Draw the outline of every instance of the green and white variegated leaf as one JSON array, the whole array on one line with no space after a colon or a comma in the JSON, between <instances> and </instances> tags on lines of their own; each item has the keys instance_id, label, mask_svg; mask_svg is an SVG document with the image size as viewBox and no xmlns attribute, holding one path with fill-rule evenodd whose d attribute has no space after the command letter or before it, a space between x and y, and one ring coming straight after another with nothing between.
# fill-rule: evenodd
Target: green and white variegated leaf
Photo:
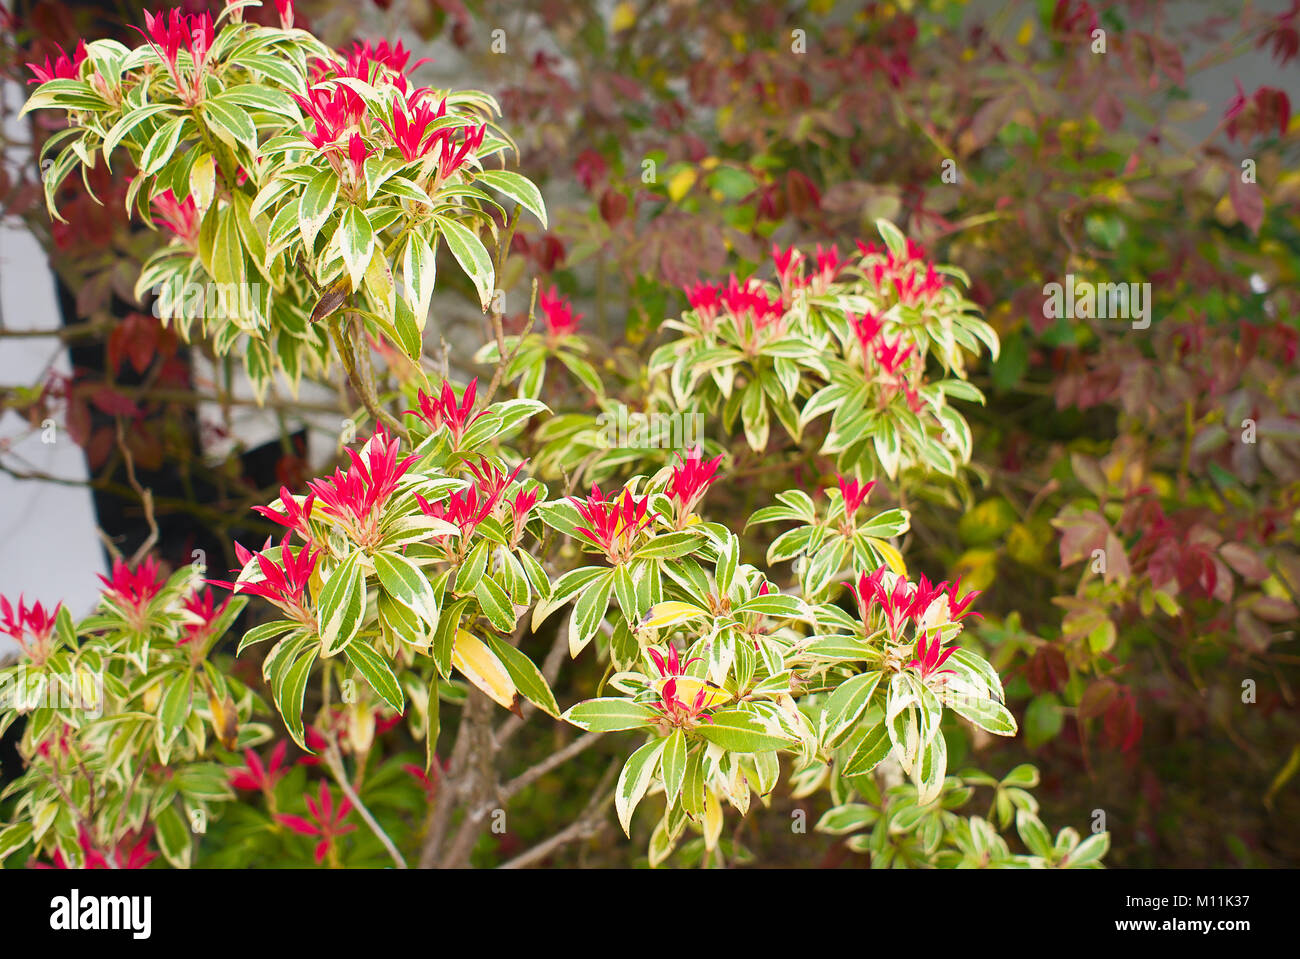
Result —
<instances>
[{"instance_id":1,"label":"green and white variegated leaf","mask_svg":"<svg viewBox=\"0 0 1300 959\"><path fill-rule=\"evenodd\" d=\"M947 757L946 742L942 734L936 734L923 749L915 768L914 781L918 789L917 800L918 806L925 806L936 800L941 794L947 767Z\"/></svg>"},{"instance_id":2,"label":"green and white variegated leaf","mask_svg":"<svg viewBox=\"0 0 1300 959\"><path fill-rule=\"evenodd\" d=\"M438 617L438 604L431 585L424 573L408 559L396 553L383 551L374 553L372 558L380 584L385 593L420 616L431 627L436 625Z\"/></svg>"},{"instance_id":3,"label":"green and white variegated leaf","mask_svg":"<svg viewBox=\"0 0 1300 959\"><path fill-rule=\"evenodd\" d=\"M511 680L522 695L549 715L559 717L560 711L553 694L542 673L537 667L523 652L512 646L502 638L489 633L484 638L490 648L505 668Z\"/></svg>"},{"instance_id":4,"label":"green and white variegated leaf","mask_svg":"<svg viewBox=\"0 0 1300 959\"><path fill-rule=\"evenodd\" d=\"M477 233L456 220L440 216L435 216L449 248L460 266L473 283L478 293L482 308L486 310L491 301L494 290L494 272L490 256Z\"/></svg>"},{"instance_id":5,"label":"green and white variegated leaf","mask_svg":"<svg viewBox=\"0 0 1300 959\"><path fill-rule=\"evenodd\" d=\"M796 741L775 717L760 716L754 712L737 708L719 710L712 715L712 722L698 726L698 733L703 739L729 752L752 753L767 751L793 746Z\"/></svg>"},{"instance_id":6,"label":"green and white variegated leaf","mask_svg":"<svg viewBox=\"0 0 1300 959\"><path fill-rule=\"evenodd\" d=\"M192 832L188 824L182 818L173 800L152 815L159 848L169 863L176 868L189 868L193 849Z\"/></svg>"},{"instance_id":7,"label":"green and white variegated leaf","mask_svg":"<svg viewBox=\"0 0 1300 959\"><path fill-rule=\"evenodd\" d=\"M404 248L402 257L403 297L409 305L418 328L422 331L426 323L436 279L435 256L428 242L418 232L412 232Z\"/></svg>"},{"instance_id":8,"label":"green and white variegated leaf","mask_svg":"<svg viewBox=\"0 0 1300 959\"><path fill-rule=\"evenodd\" d=\"M476 182L483 183L517 201L540 221L543 228L547 228L547 217L544 203L539 190L530 180L515 172L509 171L487 170L476 175Z\"/></svg>"},{"instance_id":9,"label":"green and white variegated leaf","mask_svg":"<svg viewBox=\"0 0 1300 959\"><path fill-rule=\"evenodd\" d=\"M400 685L389 664L369 643L362 640L355 640L344 647L346 657L380 697L395 710L400 713L405 712L405 698Z\"/></svg>"},{"instance_id":10,"label":"green and white variegated leaf","mask_svg":"<svg viewBox=\"0 0 1300 959\"><path fill-rule=\"evenodd\" d=\"M0 864L7 857L25 845L32 837L34 828L31 822L18 822L0 829Z\"/></svg>"},{"instance_id":11,"label":"green and white variegated leaf","mask_svg":"<svg viewBox=\"0 0 1300 959\"><path fill-rule=\"evenodd\" d=\"M1015 718L1003 704L991 699L980 699L964 696L955 696L951 698L945 698L945 704L959 715L990 733L1003 736L1015 736L1018 729Z\"/></svg>"},{"instance_id":12,"label":"green and white variegated leaf","mask_svg":"<svg viewBox=\"0 0 1300 959\"><path fill-rule=\"evenodd\" d=\"M874 824L880 815L878 810L869 805L850 803L833 807L825 812L814 828L816 831L833 835L844 835L860 831Z\"/></svg>"},{"instance_id":13,"label":"green and white variegated leaf","mask_svg":"<svg viewBox=\"0 0 1300 959\"><path fill-rule=\"evenodd\" d=\"M780 773L780 760L777 751L755 752L753 760L755 779L754 783L760 795L765 796L773 790L779 781Z\"/></svg>"},{"instance_id":14,"label":"green and white variegated leaf","mask_svg":"<svg viewBox=\"0 0 1300 959\"><path fill-rule=\"evenodd\" d=\"M235 655L240 655L244 649L255 644L275 638L299 626L297 622L290 620L277 620L261 624L249 630L242 639Z\"/></svg>"},{"instance_id":15,"label":"green and white variegated leaf","mask_svg":"<svg viewBox=\"0 0 1300 959\"><path fill-rule=\"evenodd\" d=\"M307 651L291 664L283 674L282 680L274 691L277 707L292 738L304 750L310 752L305 742L302 714L303 700L309 675L317 657L318 650L317 646L311 646Z\"/></svg>"},{"instance_id":16,"label":"green and white variegated leaf","mask_svg":"<svg viewBox=\"0 0 1300 959\"><path fill-rule=\"evenodd\" d=\"M822 721L823 727L821 737L822 744L828 747L834 747L842 743L867 708L883 674L877 670L857 675L841 683L828 698Z\"/></svg>"},{"instance_id":17,"label":"green and white variegated leaf","mask_svg":"<svg viewBox=\"0 0 1300 959\"><path fill-rule=\"evenodd\" d=\"M801 618L805 612L803 605L798 597L776 593L769 593L751 598L735 609L735 614L752 613L782 618Z\"/></svg>"},{"instance_id":18,"label":"green and white variegated leaf","mask_svg":"<svg viewBox=\"0 0 1300 959\"><path fill-rule=\"evenodd\" d=\"M299 200L298 215L299 228L305 245L310 251L321 228L334 210L338 194L339 181L337 175L330 169L320 171L304 189Z\"/></svg>"},{"instance_id":19,"label":"green and white variegated leaf","mask_svg":"<svg viewBox=\"0 0 1300 959\"><path fill-rule=\"evenodd\" d=\"M765 560L769 566L792 559L802 553L808 546L814 531L814 527L802 526L783 533L770 543Z\"/></svg>"},{"instance_id":20,"label":"green and white variegated leaf","mask_svg":"<svg viewBox=\"0 0 1300 959\"><path fill-rule=\"evenodd\" d=\"M347 559L332 571L322 587L319 601L318 616L321 626L322 654L329 657L344 649L358 633L365 615L367 599L366 579L360 565L362 552L358 550L349 555Z\"/></svg>"},{"instance_id":21,"label":"green and white variegated leaf","mask_svg":"<svg viewBox=\"0 0 1300 959\"><path fill-rule=\"evenodd\" d=\"M989 691L990 697L1000 702L1005 702L1005 695L999 675L989 662L969 649L962 647L956 649L950 657L946 665L951 668L956 668L959 672L968 672L979 678L986 686Z\"/></svg>"},{"instance_id":22,"label":"green and white variegated leaf","mask_svg":"<svg viewBox=\"0 0 1300 959\"><path fill-rule=\"evenodd\" d=\"M1109 850L1110 841L1108 832L1102 832L1091 836L1076 846L1070 853L1066 863L1070 868L1096 867Z\"/></svg>"},{"instance_id":23,"label":"green and white variegated leaf","mask_svg":"<svg viewBox=\"0 0 1300 959\"><path fill-rule=\"evenodd\" d=\"M371 261L376 238L373 228L365 214L357 207L349 205L344 210L338 231L335 236L335 241L338 245L348 272L353 290L361 289L362 279Z\"/></svg>"},{"instance_id":24,"label":"green and white variegated leaf","mask_svg":"<svg viewBox=\"0 0 1300 959\"><path fill-rule=\"evenodd\" d=\"M531 622L531 628L535 633L551 613L568 603L573 597L583 591L598 577L608 575L611 571L606 567L583 567L564 574L552 585L549 598L535 605Z\"/></svg>"},{"instance_id":25,"label":"green and white variegated leaf","mask_svg":"<svg viewBox=\"0 0 1300 959\"><path fill-rule=\"evenodd\" d=\"M662 779L669 807L676 805L684 781L687 763L687 747L685 733L680 729L676 729L666 739L663 752L662 769Z\"/></svg>"},{"instance_id":26,"label":"green and white variegated leaf","mask_svg":"<svg viewBox=\"0 0 1300 959\"><path fill-rule=\"evenodd\" d=\"M510 597L500 584L491 576L484 575L480 577L474 586L473 592L481 610L495 628L503 632L511 632L515 628L516 616Z\"/></svg>"},{"instance_id":27,"label":"green and white variegated leaf","mask_svg":"<svg viewBox=\"0 0 1300 959\"><path fill-rule=\"evenodd\" d=\"M1019 809L1016 814L1016 823L1017 831L1026 846L1032 854L1044 859L1051 859L1053 850L1052 842L1048 831L1037 815L1025 809Z\"/></svg>"},{"instance_id":28,"label":"green and white variegated leaf","mask_svg":"<svg viewBox=\"0 0 1300 959\"><path fill-rule=\"evenodd\" d=\"M887 724L882 721L868 728L851 753L843 766L843 775L847 777L868 774L888 756L894 747Z\"/></svg>"},{"instance_id":29,"label":"green and white variegated leaf","mask_svg":"<svg viewBox=\"0 0 1300 959\"><path fill-rule=\"evenodd\" d=\"M666 740L657 739L644 745L632 755L622 769L615 791L615 805L620 823L626 835L630 835L630 821L636 807L644 796L654 778Z\"/></svg>"},{"instance_id":30,"label":"green and white variegated leaf","mask_svg":"<svg viewBox=\"0 0 1300 959\"><path fill-rule=\"evenodd\" d=\"M604 697L585 701L572 707L560 717L578 727L590 732L611 732L650 726L658 720L659 714L649 706L629 699L614 697Z\"/></svg>"},{"instance_id":31,"label":"green and white variegated leaf","mask_svg":"<svg viewBox=\"0 0 1300 959\"><path fill-rule=\"evenodd\" d=\"M657 558L662 559L674 559L694 552L705 542L697 533L689 531L667 533L657 536L635 553L637 559Z\"/></svg>"},{"instance_id":32,"label":"green and white variegated leaf","mask_svg":"<svg viewBox=\"0 0 1300 959\"><path fill-rule=\"evenodd\" d=\"M905 673L896 673L891 679L886 706L885 723L894 747L898 750L899 760L905 772L911 772L921 746L921 737L918 694Z\"/></svg>"},{"instance_id":33,"label":"green and white variegated leaf","mask_svg":"<svg viewBox=\"0 0 1300 959\"><path fill-rule=\"evenodd\" d=\"M607 575L597 579L589 585L577 600L569 625L568 640L571 657L576 658L595 635L608 608L614 582L614 570L609 570Z\"/></svg>"}]
</instances>

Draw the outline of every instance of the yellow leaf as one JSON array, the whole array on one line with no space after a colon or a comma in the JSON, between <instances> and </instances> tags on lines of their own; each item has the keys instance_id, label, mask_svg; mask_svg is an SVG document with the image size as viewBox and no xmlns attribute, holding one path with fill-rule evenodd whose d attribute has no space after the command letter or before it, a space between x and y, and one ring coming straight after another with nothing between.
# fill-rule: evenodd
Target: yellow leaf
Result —
<instances>
[{"instance_id":1,"label":"yellow leaf","mask_svg":"<svg viewBox=\"0 0 1300 959\"><path fill-rule=\"evenodd\" d=\"M195 203L196 208L200 216L206 213L211 204L213 198L215 185L215 164L213 156L209 153L203 153L195 162L190 173L190 191Z\"/></svg>"},{"instance_id":2,"label":"yellow leaf","mask_svg":"<svg viewBox=\"0 0 1300 959\"><path fill-rule=\"evenodd\" d=\"M496 702L509 710L518 712L518 695L517 690L501 662L485 643L463 630L458 630L452 653L452 665L471 682Z\"/></svg>"},{"instance_id":3,"label":"yellow leaf","mask_svg":"<svg viewBox=\"0 0 1300 959\"><path fill-rule=\"evenodd\" d=\"M716 848L721 834L723 823L723 816L720 802L712 789L708 789L706 793L703 826L706 849L711 852Z\"/></svg>"},{"instance_id":4,"label":"yellow leaf","mask_svg":"<svg viewBox=\"0 0 1300 959\"><path fill-rule=\"evenodd\" d=\"M375 710L370 702L355 702L351 707L349 712L348 735L355 755L362 756L369 752L373 742L376 729Z\"/></svg>"},{"instance_id":5,"label":"yellow leaf","mask_svg":"<svg viewBox=\"0 0 1300 959\"><path fill-rule=\"evenodd\" d=\"M697 696L701 690L706 690L701 708L712 708L731 700L731 694L721 687L711 682L688 676L677 676L676 680L675 693L676 698L687 705L693 707ZM669 679L660 679L655 686L660 695Z\"/></svg>"},{"instance_id":6,"label":"yellow leaf","mask_svg":"<svg viewBox=\"0 0 1300 959\"><path fill-rule=\"evenodd\" d=\"M1026 19L1022 25L1017 35L1017 43L1022 46L1027 46L1033 39L1035 32L1034 26L1032 20Z\"/></svg>"},{"instance_id":7,"label":"yellow leaf","mask_svg":"<svg viewBox=\"0 0 1300 959\"><path fill-rule=\"evenodd\" d=\"M324 579L321 570L321 565L317 564L314 568L309 578L308 585L310 594L314 604L319 602L320 593L324 584Z\"/></svg>"},{"instance_id":8,"label":"yellow leaf","mask_svg":"<svg viewBox=\"0 0 1300 959\"><path fill-rule=\"evenodd\" d=\"M994 581L998 554L995 549L969 549L959 557L954 566L952 572L954 578L960 578L963 586L973 590L981 590L986 588Z\"/></svg>"},{"instance_id":9,"label":"yellow leaf","mask_svg":"<svg viewBox=\"0 0 1300 959\"><path fill-rule=\"evenodd\" d=\"M395 287L391 270L380 246L377 244L364 275L364 283L376 302L380 315L391 322L394 316L395 302Z\"/></svg>"},{"instance_id":10,"label":"yellow leaf","mask_svg":"<svg viewBox=\"0 0 1300 959\"><path fill-rule=\"evenodd\" d=\"M234 750L237 744L238 718L235 712L235 705L229 694L223 699L216 698L215 691L209 691L208 704L211 716L212 726L215 734L226 749Z\"/></svg>"},{"instance_id":11,"label":"yellow leaf","mask_svg":"<svg viewBox=\"0 0 1300 959\"><path fill-rule=\"evenodd\" d=\"M656 629L678 623L690 618L707 615L707 611L700 607L687 603L675 601L669 601L658 604L650 609L647 618L643 624L644 627Z\"/></svg>"},{"instance_id":12,"label":"yellow leaf","mask_svg":"<svg viewBox=\"0 0 1300 959\"><path fill-rule=\"evenodd\" d=\"M678 202L690 191L696 180L697 174L694 168L687 167L681 170L673 176L668 185L668 193L670 198L674 203Z\"/></svg>"},{"instance_id":13,"label":"yellow leaf","mask_svg":"<svg viewBox=\"0 0 1300 959\"><path fill-rule=\"evenodd\" d=\"M1017 522L1009 530L1006 537L1006 546L1008 555L1017 562L1030 567L1045 561L1045 549L1051 538L1049 529L1044 529Z\"/></svg>"},{"instance_id":14,"label":"yellow leaf","mask_svg":"<svg viewBox=\"0 0 1300 959\"><path fill-rule=\"evenodd\" d=\"M899 576L906 577L907 573L906 565L899 551L891 544L886 541L872 537L868 537L869 543L882 557L889 568Z\"/></svg>"},{"instance_id":15,"label":"yellow leaf","mask_svg":"<svg viewBox=\"0 0 1300 959\"><path fill-rule=\"evenodd\" d=\"M636 21L636 6L631 2L622 2L614 10L611 22L611 32L617 33L627 29L634 25Z\"/></svg>"}]
</instances>

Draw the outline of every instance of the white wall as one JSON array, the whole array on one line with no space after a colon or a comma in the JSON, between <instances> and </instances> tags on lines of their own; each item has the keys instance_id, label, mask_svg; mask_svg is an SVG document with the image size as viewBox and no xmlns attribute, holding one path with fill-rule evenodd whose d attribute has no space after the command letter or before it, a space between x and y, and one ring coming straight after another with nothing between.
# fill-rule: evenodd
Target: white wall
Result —
<instances>
[{"instance_id":1,"label":"white wall","mask_svg":"<svg viewBox=\"0 0 1300 959\"><path fill-rule=\"evenodd\" d=\"M88 613L96 602L99 584L95 574L104 572L104 556L95 531L95 517L89 488L16 479L0 471L0 593L14 602L22 592L28 601L39 600L50 608L62 599L76 617ZM33 236L14 218L0 219L0 324L13 329L54 329L60 324L54 281L44 253ZM40 430L30 434L28 423L14 411L0 413L0 446L20 436L8 449L0 449L0 463L7 469L22 472L36 471L72 480L84 481L89 477L83 453L58 424L53 443L43 443ZM31 385L52 360L56 371L71 372L67 356L56 337L0 338L0 385ZM10 119L26 97L18 84L4 82L0 91L5 103L6 141L25 140L29 132ZM17 649L12 640L0 636L0 659ZM31 162L23 148L14 147L13 162Z\"/></svg>"}]
</instances>

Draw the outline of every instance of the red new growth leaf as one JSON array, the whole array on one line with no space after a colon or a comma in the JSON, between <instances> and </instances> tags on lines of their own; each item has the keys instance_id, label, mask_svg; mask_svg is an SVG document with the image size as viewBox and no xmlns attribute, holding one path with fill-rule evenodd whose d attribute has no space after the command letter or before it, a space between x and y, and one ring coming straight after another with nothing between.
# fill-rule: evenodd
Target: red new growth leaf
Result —
<instances>
[{"instance_id":1,"label":"red new growth leaf","mask_svg":"<svg viewBox=\"0 0 1300 959\"><path fill-rule=\"evenodd\" d=\"M557 296L556 289L553 285L550 290L541 292L538 301L547 324L550 337L555 338L575 334L583 314L574 314L571 303L567 299Z\"/></svg>"},{"instance_id":2,"label":"red new growth leaf","mask_svg":"<svg viewBox=\"0 0 1300 959\"><path fill-rule=\"evenodd\" d=\"M177 641L177 645L184 645L197 640L201 642L208 638L213 623L226 609L230 601L229 596L218 606L210 590L201 590L186 598L183 608L185 612L182 621L182 636Z\"/></svg>"},{"instance_id":3,"label":"red new growth leaf","mask_svg":"<svg viewBox=\"0 0 1300 959\"><path fill-rule=\"evenodd\" d=\"M355 825L343 824L353 807L345 796L336 810L329 787L322 781L319 787L319 802L308 793L303 796L309 811L309 818L286 814L275 814L277 820L299 834L322 837L314 850L317 864L323 863L330 848L336 839L356 829Z\"/></svg>"},{"instance_id":4,"label":"red new growth leaf","mask_svg":"<svg viewBox=\"0 0 1300 959\"><path fill-rule=\"evenodd\" d=\"M360 454L350 448L346 450L353 467L346 472L336 469L332 477L309 481L321 513L337 522L359 546L374 546L380 539L380 521L384 506L397 489L402 477L420 457L414 454L398 461L399 441L380 426Z\"/></svg>"},{"instance_id":5,"label":"red new growth leaf","mask_svg":"<svg viewBox=\"0 0 1300 959\"><path fill-rule=\"evenodd\" d=\"M715 479L718 467L723 457L723 453L707 461L703 460L702 449L697 446L690 450L684 459L679 457L679 464L675 466L667 490L669 495L677 505L679 525L684 525L686 518L690 515Z\"/></svg>"},{"instance_id":6,"label":"red new growth leaf","mask_svg":"<svg viewBox=\"0 0 1300 959\"><path fill-rule=\"evenodd\" d=\"M481 146L486 133L486 123L476 127L468 125L460 128L461 142L457 145L454 139L456 131L445 127L434 132L430 139L430 149L433 143L440 143L440 153L438 163L438 180L444 180L457 170L467 159L470 154Z\"/></svg>"},{"instance_id":7,"label":"red new growth leaf","mask_svg":"<svg viewBox=\"0 0 1300 959\"><path fill-rule=\"evenodd\" d=\"M285 486L280 488L280 502L284 509L283 513L275 511L271 506L253 506L252 510L260 515L296 532L306 541L310 543L313 539L311 529L308 521L316 498L316 493L309 494L300 506L297 501Z\"/></svg>"},{"instance_id":8,"label":"red new growth leaf","mask_svg":"<svg viewBox=\"0 0 1300 959\"><path fill-rule=\"evenodd\" d=\"M510 507L516 531L521 531L529 513L539 501L540 489L535 488L531 490L519 490L510 502Z\"/></svg>"},{"instance_id":9,"label":"red new growth leaf","mask_svg":"<svg viewBox=\"0 0 1300 959\"><path fill-rule=\"evenodd\" d=\"M854 590L863 623L868 623L871 611L877 607L882 611L891 640L898 643L904 627L909 619L925 630L944 623L959 621L968 615L969 606L980 593L974 590L961 599L957 599L960 580L950 583L946 581L932 585L923 574L915 585L900 576L896 577L892 587L887 589L883 583L887 568L882 566L871 574L861 573L857 584L844 583ZM940 597L944 599L945 605L936 607L931 614L931 607Z\"/></svg>"},{"instance_id":10,"label":"red new growth leaf","mask_svg":"<svg viewBox=\"0 0 1300 959\"><path fill-rule=\"evenodd\" d=\"M285 30L292 29L294 24L294 9L293 0L274 0L279 17L281 28Z\"/></svg>"},{"instance_id":11,"label":"red new growth leaf","mask_svg":"<svg viewBox=\"0 0 1300 959\"><path fill-rule=\"evenodd\" d=\"M16 608L4 597L0 595L0 631L14 639L36 667L43 665L53 649L53 635L57 617L62 606L61 602L48 613L39 601L28 609L21 593Z\"/></svg>"},{"instance_id":12,"label":"red new growth leaf","mask_svg":"<svg viewBox=\"0 0 1300 959\"><path fill-rule=\"evenodd\" d=\"M262 792L269 795L278 781L288 774L289 770L285 763L287 748L287 740L281 740L272 752L269 764L264 764L260 756L252 748L244 752L246 765L230 772L229 777L229 784L236 789Z\"/></svg>"},{"instance_id":13,"label":"red new growth leaf","mask_svg":"<svg viewBox=\"0 0 1300 959\"><path fill-rule=\"evenodd\" d=\"M467 387L459 404L449 382L444 382L438 397L432 397L421 390L417 396L420 407L416 410L406 410L407 415L417 415L434 433L445 425L451 434L453 445L458 445L465 432L485 411L471 416L478 382L476 377Z\"/></svg>"},{"instance_id":14,"label":"red new growth leaf","mask_svg":"<svg viewBox=\"0 0 1300 959\"><path fill-rule=\"evenodd\" d=\"M864 358L870 354L870 349L883 328L881 316L869 310L861 316L851 313L846 314L848 319L852 326L860 344Z\"/></svg>"},{"instance_id":15,"label":"red new growth leaf","mask_svg":"<svg viewBox=\"0 0 1300 959\"><path fill-rule=\"evenodd\" d=\"M137 619L162 588L165 581L156 561L149 556L133 570L120 558L115 558L110 577L98 576L105 588L105 598L120 608L130 617Z\"/></svg>"},{"instance_id":16,"label":"red new growth leaf","mask_svg":"<svg viewBox=\"0 0 1300 959\"><path fill-rule=\"evenodd\" d=\"M214 23L209 12L189 17L176 8L166 12L161 11L155 14L145 11L146 31L134 27L146 40L162 61L182 98L188 103L197 102L208 54L215 39ZM182 73L179 56L182 49L189 53L194 72L188 80Z\"/></svg>"},{"instance_id":17,"label":"red new growth leaf","mask_svg":"<svg viewBox=\"0 0 1300 959\"><path fill-rule=\"evenodd\" d=\"M675 647L669 645L667 658L653 648L646 650L663 681L659 694L659 701L650 705L663 717L664 722L671 726L689 728L701 722L712 722L712 717L707 714L708 703L712 696L713 691L707 683L702 682L689 704L678 697L679 681L693 662L700 661L697 657L682 663Z\"/></svg>"},{"instance_id":18,"label":"red new growth leaf","mask_svg":"<svg viewBox=\"0 0 1300 959\"><path fill-rule=\"evenodd\" d=\"M524 463L519 464L512 473L505 475L486 460L482 459L478 466L470 465L469 469L476 479L477 485L453 493L445 502L430 503L417 493L415 498L421 509L426 515L449 522L459 527L462 544L492 511L498 500L523 469Z\"/></svg>"},{"instance_id":19,"label":"red new growth leaf","mask_svg":"<svg viewBox=\"0 0 1300 959\"><path fill-rule=\"evenodd\" d=\"M871 481L864 484L860 483L856 478L848 479L841 475L837 474L837 481L845 506L846 516L851 518L866 500L874 487L876 481Z\"/></svg>"},{"instance_id":20,"label":"red new growth leaf","mask_svg":"<svg viewBox=\"0 0 1300 959\"><path fill-rule=\"evenodd\" d=\"M940 669L946 661L959 647L954 646L941 651L941 637L936 633L928 638L933 641L927 644L927 637L924 633L916 642L916 656L907 663L907 667L918 669L923 679L928 679L940 673L951 673L955 671Z\"/></svg>"},{"instance_id":21,"label":"red new growth leaf","mask_svg":"<svg viewBox=\"0 0 1300 959\"><path fill-rule=\"evenodd\" d=\"M364 180L364 163L371 151L359 133L353 133L349 139L348 160L354 180L359 183Z\"/></svg>"},{"instance_id":22,"label":"red new growth leaf","mask_svg":"<svg viewBox=\"0 0 1300 959\"><path fill-rule=\"evenodd\" d=\"M436 111L431 108L427 101L429 90L417 89L410 92L404 100L395 100L393 108L391 123L381 118L380 122L400 151L405 161L410 162L425 156L435 141L428 128L432 124L446 115L446 99L441 101Z\"/></svg>"},{"instance_id":23,"label":"red new growth leaf","mask_svg":"<svg viewBox=\"0 0 1300 959\"><path fill-rule=\"evenodd\" d=\"M347 131L358 126L365 113L365 101L352 89L341 84L318 84L309 88L307 97L291 94L307 116L314 121L314 130L305 134L306 138L320 151L336 145Z\"/></svg>"},{"instance_id":24,"label":"red new growth leaf","mask_svg":"<svg viewBox=\"0 0 1300 959\"><path fill-rule=\"evenodd\" d=\"M61 46L55 45L60 55L52 61L48 56L45 60L43 66L32 62L26 64L36 77L27 83L43 83L53 79L78 79L80 66L87 56L85 41L80 40L71 59Z\"/></svg>"},{"instance_id":25,"label":"red new growth leaf","mask_svg":"<svg viewBox=\"0 0 1300 959\"><path fill-rule=\"evenodd\" d=\"M568 497L587 525L576 530L589 542L602 550L613 566L631 557L640 533L654 518L648 514L649 496L638 498L625 489L612 500L607 500L601 490L594 483L590 494L585 501L572 496Z\"/></svg>"},{"instance_id":26,"label":"red new growth leaf","mask_svg":"<svg viewBox=\"0 0 1300 959\"><path fill-rule=\"evenodd\" d=\"M467 464L470 472L475 477L477 488L480 494L494 502L515 480L524 467L525 463L521 463L509 474L505 474L486 459L481 457L478 465Z\"/></svg>"},{"instance_id":27,"label":"red new growth leaf","mask_svg":"<svg viewBox=\"0 0 1300 959\"><path fill-rule=\"evenodd\" d=\"M314 627L315 621L307 591L310 579L321 553L309 545L303 545L295 556L290 545L290 534L286 533L280 545L279 563L266 556L266 551L271 548L272 541L269 536L261 552L253 554L236 541L235 546L236 555L242 567L231 571L239 574L251 561L256 560L261 579L238 582L207 580L209 584L225 587L233 591L261 596L271 602L296 621Z\"/></svg>"}]
</instances>

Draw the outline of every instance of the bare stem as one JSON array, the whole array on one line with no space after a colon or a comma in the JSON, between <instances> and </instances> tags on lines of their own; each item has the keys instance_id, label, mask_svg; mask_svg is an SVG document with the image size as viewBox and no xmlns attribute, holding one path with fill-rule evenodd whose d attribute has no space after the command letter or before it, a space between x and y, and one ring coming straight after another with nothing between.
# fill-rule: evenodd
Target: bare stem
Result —
<instances>
[{"instance_id":1,"label":"bare stem","mask_svg":"<svg viewBox=\"0 0 1300 959\"><path fill-rule=\"evenodd\" d=\"M375 836L379 839L399 869L407 869L407 864L394 843L374 817L355 790L345 774L342 758L336 742L332 738L325 754L326 765L349 801Z\"/></svg>"},{"instance_id":2,"label":"bare stem","mask_svg":"<svg viewBox=\"0 0 1300 959\"><path fill-rule=\"evenodd\" d=\"M616 758L607 769L600 782L593 791L591 800L577 819L562 831L503 864L499 868L508 869L523 868L544 860L568 843L590 838L600 833L606 826L605 816L608 805L613 801L614 793L609 786L622 762L621 758Z\"/></svg>"},{"instance_id":3,"label":"bare stem","mask_svg":"<svg viewBox=\"0 0 1300 959\"><path fill-rule=\"evenodd\" d=\"M503 802L521 791L551 771L587 749L604 736L601 732L588 732L570 743L566 746L530 768L504 785L499 793Z\"/></svg>"}]
</instances>

